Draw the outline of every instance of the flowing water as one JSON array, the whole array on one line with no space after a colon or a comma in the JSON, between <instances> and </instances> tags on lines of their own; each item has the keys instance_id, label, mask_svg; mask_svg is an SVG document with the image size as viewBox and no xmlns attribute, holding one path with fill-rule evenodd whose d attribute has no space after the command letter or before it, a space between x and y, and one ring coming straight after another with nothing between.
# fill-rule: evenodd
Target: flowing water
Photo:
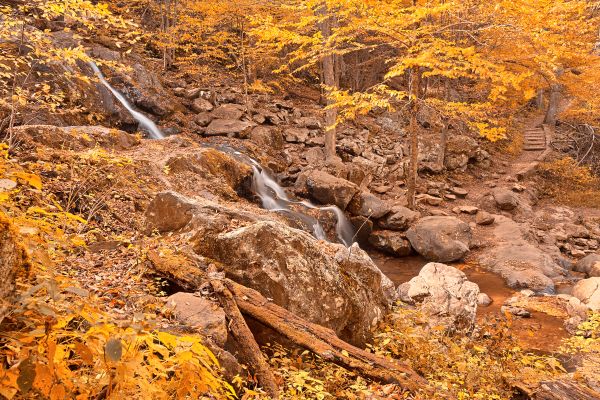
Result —
<instances>
[{"instance_id":1,"label":"flowing water","mask_svg":"<svg viewBox=\"0 0 600 400\"><path fill-rule=\"evenodd\" d=\"M148 132L153 139L163 139L164 137L161 131L152 120L151 120L143 114L136 110L127 100L124 96L110 85L98 67L93 61L89 61L90 66L103 85L110 91L138 122L140 127Z\"/></svg>"},{"instance_id":2,"label":"flowing water","mask_svg":"<svg viewBox=\"0 0 600 400\"><path fill-rule=\"evenodd\" d=\"M233 151L236 155L245 157L252 165L253 170L252 191L260 198L263 208L276 212L284 213L301 221L311 229L314 236L319 239L327 240L324 228L318 219L306 213L294 210L291 206L295 205L307 209L329 212L333 213L336 218L336 224L335 228L337 237L341 243L348 247L351 246L354 240L354 228L341 209L336 206L318 206L306 201L297 201L290 199L283 188L270 175L266 169L253 159L235 150Z\"/></svg>"}]
</instances>

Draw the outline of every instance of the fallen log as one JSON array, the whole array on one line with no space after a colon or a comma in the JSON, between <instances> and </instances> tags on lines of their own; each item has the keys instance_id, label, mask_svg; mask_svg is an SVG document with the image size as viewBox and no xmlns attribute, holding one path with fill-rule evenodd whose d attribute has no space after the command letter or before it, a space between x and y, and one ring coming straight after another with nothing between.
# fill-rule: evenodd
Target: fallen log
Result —
<instances>
[{"instance_id":1,"label":"fallen log","mask_svg":"<svg viewBox=\"0 0 600 400\"><path fill-rule=\"evenodd\" d=\"M316 324L310 323L269 301L258 292L228 279L223 279L222 283L231 293L242 313L256 320L273 329L298 345L311 351L326 360L358 373L363 376L380 382L397 384L414 392L421 391L432 392L426 380L420 376L408 366L395 360L389 360L353 346L338 338L334 331Z\"/></svg>"},{"instance_id":2,"label":"fallen log","mask_svg":"<svg viewBox=\"0 0 600 400\"><path fill-rule=\"evenodd\" d=\"M597 392L590 389L584 385L572 379L558 379L559 380L541 382L538 389L531 398L537 400L600 400L600 393Z\"/></svg>"},{"instance_id":3,"label":"fallen log","mask_svg":"<svg viewBox=\"0 0 600 400\"><path fill-rule=\"evenodd\" d=\"M243 317L230 290L224 286L221 280L213 279L210 283L222 306L229 321L229 329L233 338L239 345L240 356L244 359L241 361L251 367L255 372L260 385L272 399L279 399L279 389L271 370L250 330Z\"/></svg>"}]
</instances>

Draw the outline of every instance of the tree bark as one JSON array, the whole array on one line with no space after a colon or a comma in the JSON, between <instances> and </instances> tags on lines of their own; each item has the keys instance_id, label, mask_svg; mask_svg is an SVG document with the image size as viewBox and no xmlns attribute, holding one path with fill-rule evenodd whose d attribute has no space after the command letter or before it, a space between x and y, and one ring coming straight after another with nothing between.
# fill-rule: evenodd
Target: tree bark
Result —
<instances>
[{"instance_id":1,"label":"tree bark","mask_svg":"<svg viewBox=\"0 0 600 400\"><path fill-rule=\"evenodd\" d=\"M418 133L417 114L419 110L419 105L418 100L420 89L420 83L421 73L420 69L417 67L411 71L410 84L411 99L409 132L410 138L410 159L407 183L407 193L408 207L411 209L415 209L416 205L415 201L418 170Z\"/></svg>"},{"instance_id":2,"label":"tree bark","mask_svg":"<svg viewBox=\"0 0 600 400\"><path fill-rule=\"evenodd\" d=\"M420 390L431 393L427 381L406 365L395 360L389 360L355 347L338 338L332 330L306 321L269 301L258 292L238 284L226 278L222 284L229 289L242 313L258 321L280 333L294 343L311 351L326 360L355 371L368 378L381 382L398 384L414 392Z\"/></svg>"},{"instance_id":3,"label":"tree bark","mask_svg":"<svg viewBox=\"0 0 600 400\"><path fill-rule=\"evenodd\" d=\"M238 347L240 351L243 362L255 371L259 383L262 387L272 399L279 399L279 388L271 371L269 365L263 356L262 352L244 319L229 288L225 286L221 280L213 279L211 285L214 291L218 296L220 303L224 310L229 320L229 329L232 336L239 345Z\"/></svg>"},{"instance_id":4,"label":"tree bark","mask_svg":"<svg viewBox=\"0 0 600 400\"><path fill-rule=\"evenodd\" d=\"M333 54L325 54L322 59L322 75L327 108L325 112L325 157L328 162L334 162L336 159L336 130L335 126L337 119L337 109L329 107L334 103L331 93L332 88L336 88L335 57ZM323 4L317 13L322 15L324 19L321 24L321 31L323 38L323 50L326 51L325 46L332 32L333 21L326 4Z\"/></svg>"},{"instance_id":5,"label":"tree bark","mask_svg":"<svg viewBox=\"0 0 600 400\"><path fill-rule=\"evenodd\" d=\"M550 89L548 105L544 121L544 123L552 127L556 126L557 116L558 112L561 98L562 86L559 84L553 84Z\"/></svg>"}]
</instances>

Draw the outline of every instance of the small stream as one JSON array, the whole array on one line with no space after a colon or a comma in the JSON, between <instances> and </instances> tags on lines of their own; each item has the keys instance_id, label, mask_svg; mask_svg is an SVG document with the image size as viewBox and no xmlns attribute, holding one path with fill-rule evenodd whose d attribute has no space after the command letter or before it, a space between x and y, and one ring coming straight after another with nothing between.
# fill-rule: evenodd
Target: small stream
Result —
<instances>
[{"instance_id":1,"label":"small stream","mask_svg":"<svg viewBox=\"0 0 600 400\"><path fill-rule=\"evenodd\" d=\"M529 350L545 353L552 353L556 352L564 338L569 336L564 327L564 323L562 319L538 312L531 312L531 318L523 318L513 317L512 322L512 332L522 347ZM503 317L501 308L505 301L517 292L513 289L509 288L501 277L476 266L465 264L456 263L451 265L463 271L469 280L477 284L481 292L485 293L493 300L492 304L486 307L480 306L477 312L477 319L479 323L488 322L497 317ZM392 257L376 252L370 252L371 257L384 274L390 278L397 285L406 282L418 275L421 269L428 261L419 255L400 258Z\"/></svg>"}]
</instances>

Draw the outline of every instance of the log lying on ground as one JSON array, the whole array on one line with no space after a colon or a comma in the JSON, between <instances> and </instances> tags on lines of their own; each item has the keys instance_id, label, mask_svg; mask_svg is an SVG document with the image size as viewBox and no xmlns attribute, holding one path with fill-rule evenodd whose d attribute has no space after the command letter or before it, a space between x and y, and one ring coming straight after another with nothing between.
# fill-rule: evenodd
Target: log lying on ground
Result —
<instances>
[{"instance_id":1,"label":"log lying on ground","mask_svg":"<svg viewBox=\"0 0 600 400\"><path fill-rule=\"evenodd\" d=\"M384 358L355 347L338 338L334 331L316 324L310 323L269 301L258 292L227 279L222 279L223 285L229 289L242 313L260 322L281 334L296 344L313 352L326 360L359 373L363 376L380 382L397 384L414 392L421 391L431 392L427 381L407 366L399 362Z\"/></svg>"},{"instance_id":2,"label":"log lying on ground","mask_svg":"<svg viewBox=\"0 0 600 400\"><path fill-rule=\"evenodd\" d=\"M279 389L271 370L243 317L230 290L224 286L221 280L214 279L210 281L214 292L218 297L221 304L229 320L229 328L232 335L235 340L239 345L239 350L244 362L255 371L258 381L261 386L272 399L279 399Z\"/></svg>"},{"instance_id":3,"label":"log lying on ground","mask_svg":"<svg viewBox=\"0 0 600 400\"><path fill-rule=\"evenodd\" d=\"M600 400L600 393L599 393L588 388L582 384L572 379L560 379L558 380L542 382L532 398L536 400Z\"/></svg>"}]
</instances>

